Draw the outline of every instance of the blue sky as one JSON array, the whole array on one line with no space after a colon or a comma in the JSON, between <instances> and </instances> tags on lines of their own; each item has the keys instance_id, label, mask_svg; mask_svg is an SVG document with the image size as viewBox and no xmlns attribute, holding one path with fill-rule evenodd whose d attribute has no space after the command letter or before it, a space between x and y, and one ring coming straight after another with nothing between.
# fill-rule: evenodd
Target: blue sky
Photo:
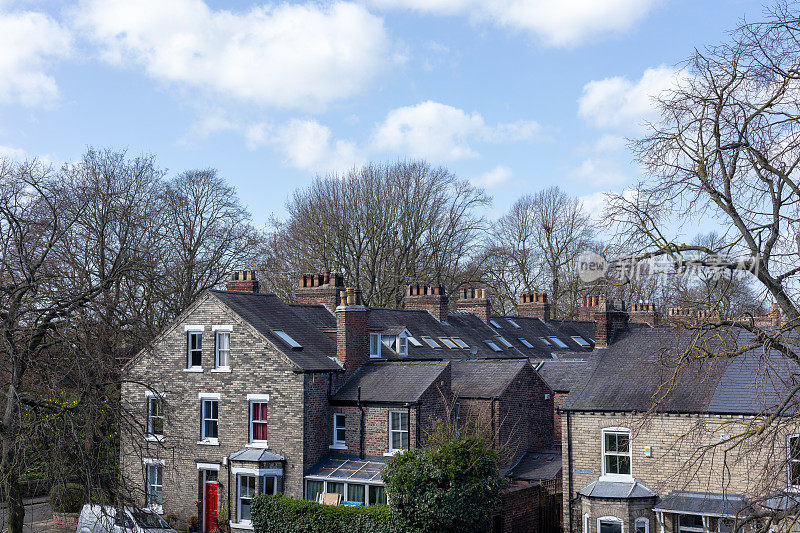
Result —
<instances>
[{"instance_id":1,"label":"blue sky","mask_svg":"<svg viewBox=\"0 0 800 533\"><path fill-rule=\"evenodd\" d=\"M697 47L718 42L744 17L759 19L763 3L749 0L381 0L287 3L199 0L88 0L70 4L58 1L0 0L0 155L13 158L38 157L54 162L75 160L88 146L124 148L133 154L151 153L173 174L187 169L212 167L236 187L258 223L265 223L271 214L282 215L287 197L317 174L340 170L365 162L423 157L481 185L495 198L487 216L500 216L518 196L555 184L583 199L594 210L603 191L623 191L641 178L623 139L641 134L641 121L653 116L649 99L681 76L675 67Z\"/></svg>"}]
</instances>

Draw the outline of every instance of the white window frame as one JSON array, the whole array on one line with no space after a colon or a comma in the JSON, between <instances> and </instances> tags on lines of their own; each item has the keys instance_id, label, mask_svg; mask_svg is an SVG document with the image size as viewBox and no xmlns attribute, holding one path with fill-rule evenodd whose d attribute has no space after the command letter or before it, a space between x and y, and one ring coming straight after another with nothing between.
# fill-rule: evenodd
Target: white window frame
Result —
<instances>
[{"instance_id":1,"label":"white window frame","mask_svg":"<svg viewBox=\"0 0 800 533\"><path fill-rule=\"evenodd\" d=\"M590 533L590 516L587 512L583 516L583 533Z\"/></svg>"},{"instance_id":2,"label":"white window frame","mask_svg":"<svg viewBox=\"0 0 800 533\"><path fill-rule=\"evenodd\" d=\"M789 434L786 438L787 460L787 486L796 489L800 489L800 483L796 484L792 484L792 475L791 471L793 463L800 463L800 457L794 460L791 456L791 440L795 438L800 438L800 433Z\"/></svg>"},{"instance_id":3,"label":"white window frame","mask_svg":"<svg viewBox=\"0 0 800 533\"><path fill-rule=\"evenodd\" d=\"M184 329L185 330L186 346L186 366L184 370L190 372L203 372L202 361L202 349L204 326L200 325L186 325ZM200 335L200 365L192 365L192 358L191 337L194 335Z\"/></svg>"},{"instance_id":4,"label":"white window frame","mask_svg":"<svg viewBox=\"0 0 800 533\"><path fill-rule=\"evenodd\" d=\"M229 325L219 325L211 327L214 334L215 348L215 366L213 371L220 372L230 372L230 341L233 328ZM227 359L227 365L220 365L220 351L219 344L220 335L227 335L228 340Z\"/></svg>"},{"instance_id":5,"label":"white window frame","mask_svg":"<svg viewBox=\"0 0 800 533\"><path fill-rule=\"evenodd\" d=\"M164 399L162 395L150 391L146 391L147 415L147 421L146 434L145 438L149 441L160 442L164 440L165 417L164 414ZM159 400L161 403L161 413L160 417L162 422L162 432L159 436L153 433L153 416L151 408L151 400Z\"/></svg>"},{"instance_id":6,"label":"white window frame","mask_svg":"<svg viewBox=\"0 0 800 533\"><path fill-rule=\"evenodd\" d=\"M346 438L342 440L337 439L337 430L340 429L346 431L346 415L343 413L334 413L332 422L333 424L333 443L331 448L336 449L347 449L346 442ZM337 417L341 417L344 421L344 422L341 426L337 426Z\"/></svg>"},{"instance_id":7,"label":"white window frame","mask_svg":"<svg viewBox=\"0 0 800 533\"><path fill-rule=\"evenodd\" d=\"M370 333L370 343L369 348L370 354L370 358L381 358L381 349L382 345L380 333Z\"/></svg>"},{"instance_id":8,"label":"white window frame","mask_svg":"<svg viewBox=\"0 0 800 533\"><path fill-rule=\"evenodd\" d=\"M156 459L144 458L143 462L145 469L145 479L146 495L145 508L157 514L163 514L163 475L165 463L164 459ZM155 484L151 485L150 480L150 468L161 468L161 486ZM151 497L151 486L159 486L161 491L161 496L162 504L152 504L150 499Z\"/></svg>"},{"instance_id":9,"label":"white window frame","mask_svg":"<svg viewBox=\"0 0 800 533\"><path fill-rule=\"evenodd\" d=\"M635 519L634 524L633 532L638 533L638 529L639 525L644 524L644 533L649 533L649 519L645 517L640 517Z\"/></svg>"},{"instance_id":10,"label":"white window frame","mask_svg":"<svg viewBox=\"0 0 800 533\"><path fill-rule=\"evenodd\" d=\"M251 507L253 501L258 494L259 482L259 477L257 474L249 473L236 473L236 523L240 525L251 526L252 522L251 520L242 520L241 515L242 486L241 482L244 477L250 478L254 479L253 494L249 496Z\"/></svg>"},{"instance_id":11,"label":"white window frame","mask_svg":"<svg viewBox=\"0 0 800 533\"><path fill-rule=\"evenodd\" d=\"M219 393L204 393L200 392L198 396L200 400L200 421L201 425L200 440L197 444L210 445L219 445L219 405L221 397ZM210 418L208 419L205 418L205 401L215 401L217 404L217 419ZM216 420L217 432L217 437L208 437L206 434L205 420Z\"/></svg>"},{"instance_id":12,"label":"white window frame","mask_svg":"<svg viewBox=\"0 0 800 533\"><path fill-rule=\"evenodd\" d=\"M600 533L601 529L601 522L612 522L619 523L621 528L621 533L625 533L624 523L623 520L617 517L608 515L610 516L603 516L598 518L596 522L597 526L597 533Z\"/></svg>"},{"instance_id":13,"label":"white window frame","mask_svg":"<svg viewBox=\"0 0 800 533\"><path fill-rule=\"evenodd\" d=\"M601 430L601 469L603 477L609 480L623 480L628 481L633 478L632 443L631 432L630 428L620 427L608 427ZM614 451L608 454L622 457L627 456L629 460L630 472L627 474L607 473L606 468L606 434L611 433L619 434L626 433L628 437L628 454L621 454Z\"/></svg>"},{"instance_id":14,"label":"white window frame","mask_svg":"<svg viewBox=\"0 0 800 533\"><path fill-rule=\"evenodd\" d=\"M408 334L404 331L398 335L397 347L398 347L397 351L399 356L404 357L408 356Z\"/></svg>"},{"instance_id":15,"label":"white window frame","mask_svg":"<svg viewBox=\"0 0 800 533\"><path fill-rule=\"evenodd\" d=\"M258 478L258 494L266 494L266 483L268 479L272 480L273 488L272 495L278 494L278 476L274 475L260 475Z\"/></svg>"},{"instance_id":16,"label":"white window frame","mask_svg":"<svg viewBox=\"0 0 800 533\"><path fill-rule=\"evenodd\" d=\"M343 500L349 493L349 487L351 484L356 485L363 485L365 488L365 501L364 506L375 505L370 499L369 491L370 487L383 487L385 492L385 485L382 483L369 482L364 480L355 481L351 483L343 479L328 479L316 477L306 477L304 480L304 499L308 501L309 495L308 486L308 482L323 482L323 492L328 492L328 482L333 483L344 483L344 493ZM387 493L386 497L388 504L389 498Z\"/></svg>"},{"instance_id":17,"label":"white window frame","mask_svg":"<svg viewBox=\"0 0 800 533\"><path fill-rule=\"evenodd\" d=\"M389 454L393 454L405 451L409 448L393 448L393 438L392 440L393 433L406 433L408 445L410 448L410 417L408 411L396 410L390 410L388 423L389 429L389 441L388 445L389 449ZM392 415L394 413L398 413L402 416L407 416L407 429L405 430L393 428Z\"/></svg>"},{"instance_id":18,"label":"white window frame","mask_svg":"<svg viewBox=\"0 0 800 533\"><path fill-rule=\"evenodd\" d=\"M253 424L254 423L253 416L253 403L265 403L269 404L270 394L247 394L248 408L248 419L249 441L247 447L268 448L268 440L258 440L254 439ZM268 419L270 410L268 406Z\"/></svg>"}]
</instances>

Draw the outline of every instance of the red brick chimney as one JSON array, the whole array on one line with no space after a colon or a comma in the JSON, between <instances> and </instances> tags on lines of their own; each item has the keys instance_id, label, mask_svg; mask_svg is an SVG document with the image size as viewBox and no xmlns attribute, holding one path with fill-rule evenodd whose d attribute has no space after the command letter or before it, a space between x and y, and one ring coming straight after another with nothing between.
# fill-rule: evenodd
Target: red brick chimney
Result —
<instances>
[{"instance_id":1,"label":"red brick chimney","mask_svg":"<svg viewBox=\"0 0 800 533\"><path fill-rule=\"evenodd\" d=\"M260 286L255 271L240 270L232 273L231 280L227 282L226 289L229 291L238 292L259 293Z\"/></svg>"},{"instance_id":2,"label":"red brick chimney","mask_svg":"<svg viewBox=\"0 0 800 533\"><path fill-rule=\"evenodd\" d=\"M517 314L521 317L538 318L545 322L550 321L550 305L548 301L547 293L523 293L520 297L517 307Z\"/></svg>"},{"instance_id":3,"label":"red brick chimney","mask_svg":"<svg viewBox=\"0 0 800 533\"><path fill-rule=\"evenodd\" d=\"M427 310L436 318L441 322L446 322L448 313L448 298L445 293L444 288L440 286L429 286L417 284L412 284L407 287L403 302L403 308L411 310Z\"/></svg>"},{"instance_id":4,"label":"red brick chimney","mask_svg":"<svg viewBox=\"0 0 800 533\"><path fill-rule=\"evenodd\" d=\"M488 323L491 313L490 300L488 299L486 289L468 288L462 288L460 291L459 299L456 303L456 308L457 312L474 313L484 321Z\"/></svg>"},{"instance_id":5,"label":"red brick chimney","mask_svg":"<svg viewBox=\"0 0 800 533\"><path fill-rule=\"evenodd\" d=\"M301 304L324 305L328 310L333 311L340 305L340 294L344 287L344 279L342 274L338 273L325 272L324 274L301 274L299 281L299 285L295 292L295 302Z\"/></svg>"},{"instance_id":6,"label":"red brick chimney","mask_svg":"<svg viewBox=\"0 0 800 533\"><path fill-rule=\"evenodd\" d=\"M780 328L782 324L782 314L781 309L778 303L774 302L771 305L771 309L769 315L771 319L771 328Z\"/></svg>"},{"instance_id":7,"label":"red brick chimney","mask_svg":"<svg viewBox=\"0 0 800 533\"><path fill-rule=\"evenodd\" d=\"M649 302L638 302L632 304L629 314L629 321L632 323L648 324L655 327L658 323L658 314L656 313L654 304Z\"/></svg>"},{"instance_id":8,"label":"red brick chimney","mask_svg":"<svg viewBox=\"0 0 800 533\"><path fill-rule=\"evenodd\" d=\"M337 346L337 358L346 371L342 379L345 379L362 365L369 360L369 309L361 304L361 292L350 287L340 293L341 304L335 310L337 326L336 342Z\"/></svg>"},{"instance_id":9,"label":"red brick chimney","mask_svg":"<svg viewBox=\"0 0 800 533\"><path fill-rule=\"evenodd\" d=\"M683 307L672 307L668 309L667 318L667 322L674 324L682 324L688 326L696 326L708 322L719 322L719 317L717 313L706 309L685 306Z\"/></svg>"},{"instance_id":10,"label":"red brick chimney","mask_svg":"<svg viewBox=\"0 0 800 533\"><path fill-rule=\"evenodd\" d=\"M580 320L591 320L595 322L595 347L600 348L608 347L614 335L617 331L627 329L628 326L629 316L624 306L624 302L620 302L616 305L612 302L607 301L604 295L594 295L582 297L579 313Z\"/></svg>"}]
</instances>

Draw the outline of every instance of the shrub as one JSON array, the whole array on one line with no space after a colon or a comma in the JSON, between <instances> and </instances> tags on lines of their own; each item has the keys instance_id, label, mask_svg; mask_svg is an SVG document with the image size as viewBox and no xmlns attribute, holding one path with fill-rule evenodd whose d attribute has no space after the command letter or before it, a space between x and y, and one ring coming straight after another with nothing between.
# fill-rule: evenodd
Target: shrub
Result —
<instances>
[{"instance_id":1,"label":"shrub","mask_svg":"<svg viewBox=\"0 0 800 533\"><path fill-rule=\"evenodd\" d=\"M50 500L49 504L53 512L62 513L79 513L84 505L88 500L86 492L83 486L75 483L55 484L51 489L49 495Z\"/></svg>"},{"instance_id":2,"label":"shrub","mask_svg":"<svg viewBox=\"0 0 800 533\"><path fill-rule=\"evenodd\" d=\"M460 432L453 434L443 427L429 439L426 448L408 450L395 456L388 461L382 475L392 507L399 523L407 529L422 532L445 532L484 531L489 529L491 518L498 504L500 490L507 483L499 471L499 454L483 435Z\"/></svg>"},{"instance_id":3,"label":"shrub","mask_svg":"<svg viewBox=\"0 0 800 533\"><path fill-rule=\"evenodd\" d=\"M267 496L263 495L255 498L251 511L255 533L400 533L395 525L393 514L387 505L377 505L364 507L352 506L329 506L310 501L299 500L282 495Z\"/></svg>"}]
</instances>

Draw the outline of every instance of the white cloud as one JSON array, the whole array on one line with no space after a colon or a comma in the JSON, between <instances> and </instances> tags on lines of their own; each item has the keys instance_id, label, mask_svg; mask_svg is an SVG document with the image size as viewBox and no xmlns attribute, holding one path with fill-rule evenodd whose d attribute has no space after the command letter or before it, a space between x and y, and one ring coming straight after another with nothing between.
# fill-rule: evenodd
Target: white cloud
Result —
<instances>
[{"instance_id":1,"label":"white cloud","mask_svg":"<svg viewBox=\"0 0 800 533\"><path fill-rule=\"evenodd\" d=\"M489 189L495 188L507 182L512 177L513 171L508 167L503 165L499 165L494 168L470 180L473 185Z\"/></svg>"},{"instance_id":2,"label":"white cloud","mask_svg":"<svg viewBox=\"0 0 800 533\"><path fill-rule=\"evenodd\" d=\"M567 175L572 179L593 187L606 187L619 185L627 181L629 177L626 172L621 169L618 163L609 159L591 157L584 160L578 167L571 170Z\"/></svg>"},{"instance_id":3,"label":"white cloud","mask_svg":"<svg viewBox=\"0 0 800 533\"><path fill-rule=\"evenodd\" d=\"M647 15L661 0L364 0L379 8L402 8L443 15L464 15L476 22L489 21L499 26L529 33L547 46L558 47L573 47L607 33L621 32L627 30Z\"/></svg>"},{"instance_id":4,"label":"white cloud","mask_svg":"<svg viewBox=\"0 0 800 533\"><path fill-rule=\"evenodd\" d=\"M68 30L50 17L42 13L26 11L27 12L0 13L0 104L18 103L28 107L50 104L58 98L59 92L56 80L46 71L51 61L70 56L72 48L72 36Z\"/></svg>"},{"instance_id":5,"label":"white cloud","mask_svg":"<svg viewBox=\"0 0 800 533\"><path fill-rule=\"evenodd\" d=\"M665 66L647 69L636 83L624 77L613 77L591 81L584 86L582 95L579 99L579 116L586 120L596 127L606 129L620 129L628 131L640 131L645 121L657 119L657 111L653 100L664 91L676 86L685 75L683 71Z\"/></svg>"},{"instance_id":6,"label":"white cloud","mask_svg":"<svg viewBox=\"0 0 800 533\"><path fill-rule=\"evenodd\" d=\"M599 153L608 152L615 152L625 149L628 142L626 138L621 136L610 134L604 134L596 141L593 147L594 151Z\"/></svg>"},{"instance_id":7,"label":"white cloud","mask_svg":"<svg viewBox=\"0 0 800 533\"><path fill-rule=\"evenodd\" d=\"M271 6L255 7L243 13L212 9L202 0L139 0L84 0L74 12L75 25L101 46L101 57L111 64L119 66L141 65L152 78L209 90L244 101L270 106L294 108L315 108L362 91L391 57L389 40L381 18L369 13L364 7L347 2L295 4L283 3Z\"/></svg>"},{"instance_id":8,"label":"white cloud","mask_svg":"<svg viewBox=\"0 0 800 533\"><path fill-rule=\"evenodd\" d=\"M329 128L312 120L305 120L293 119L278 128L268 141L279 150L285 156L287 164L301 169L322 172L342 170L364 163L365 159L355 144L348 141L332 139L332 134ZM259 128L255 130L250 128L250 140L263 141L268 137L266 132ZM253 130L258 132L253 136Z\"/></svg>"},{"instance_id":9,"label":"white cloud","mask_svg":"<svg viewBox=\"0 0 800 533\"><path fill-rule=\"evenodd\" d=\"M19 160L24 160L27 156L27 152L22 149L9 146L4 146L0 145L0 159Z\"/></svg>"},{"instance_id":10,"label":"white cloud","mask_svg":"<svg viewBox=\"0 0 800 533\"><path fill-rule=\"evenodd\" d=\"M538 124L529 120L493 126L488 126L478 112L468 113L455 107L431 101L426 101L419 104L398 108L389 112L383 122L377 126L372 141L372 150L400 153L405 156L426 158L435 161L453 161L477 157L477 153L470 145L470 141L503 142L531 139L539 129Z\"/></svg>"}]
</instances>

